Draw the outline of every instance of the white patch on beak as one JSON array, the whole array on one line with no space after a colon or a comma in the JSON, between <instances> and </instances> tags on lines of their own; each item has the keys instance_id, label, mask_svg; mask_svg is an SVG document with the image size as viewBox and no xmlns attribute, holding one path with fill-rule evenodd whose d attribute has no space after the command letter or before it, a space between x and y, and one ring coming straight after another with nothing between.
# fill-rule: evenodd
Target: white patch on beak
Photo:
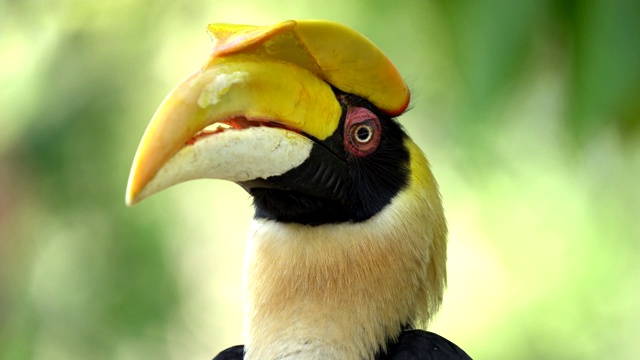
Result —
<instances>
[{"instance_id":1,"label":"white patch on beak","mask_svg":"<svg viewBox=\"0 0 640 360\"><path fill-rule=\"evenodd\" d=\"M224 73L217 75L209 84L205 86L198 100L198 105L203 109L209 106L217 104L222 96L228 92L231 87L236 84L244 85L249 75L246 71L235 71L228 74Z\"/></svg>"},{"instance_id":2,"label":"white patch on beak","mask_svg":"<svg viewBox=\"0 0 640 360\"><path fill-rule=\"evenodd\" d=\"M304 136L294 132L279 128L264 127L252 127L240 130L226 130L220 133L198 138L194 144L186 145L175 154L158 172L144 188L137 197L136 202L171 186L185 181L202 178L222 179L237 182L280 175L302 164L309 156L313 145L313 141Z\"/></svg>"}]
</instances>

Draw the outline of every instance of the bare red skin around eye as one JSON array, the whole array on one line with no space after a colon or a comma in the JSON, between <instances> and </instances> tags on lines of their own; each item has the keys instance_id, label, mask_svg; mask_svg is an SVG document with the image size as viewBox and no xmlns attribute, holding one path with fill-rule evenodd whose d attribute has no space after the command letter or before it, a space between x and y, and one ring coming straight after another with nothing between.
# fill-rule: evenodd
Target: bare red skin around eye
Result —
<instances>
[{"instance_id":1,"label":"bare red skin around eye","mask_svg":"<svg viewBox=\"0 0 640 360\"><path fill-rule=\"evenodd\" d=\"M374 113L367 109L362 107L349 107L346 114L344 134L344 143L347 150L355 156L360 157L366 156L374 152L377 148L380 142L381 134L381 127L379 119ZM356 138L354 129L357 129L359 124L365 124L369 126L373 132L371 139L365 143L359 142Z\"/></svg>"}]
</instances>

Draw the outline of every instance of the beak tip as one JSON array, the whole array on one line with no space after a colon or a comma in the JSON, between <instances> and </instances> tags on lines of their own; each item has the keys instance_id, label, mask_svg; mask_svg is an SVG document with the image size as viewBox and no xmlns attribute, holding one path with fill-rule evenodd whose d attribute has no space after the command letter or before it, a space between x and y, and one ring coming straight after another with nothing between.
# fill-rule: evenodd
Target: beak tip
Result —
<instances>
[{"instance_id":1,"label":"beak tip","mask_svg":"<svg viewBox=\"0 0 640 360\"><path fill-rule=\"evenodd\" d=\"M125 195L125 202L126 206L131 207L135 205L138 201L133 195L130 191L127 191Z\"/></svg>"},{"instance_id":2,"label":"beak tip","mask_svg":"<svg viewBox=\"0 0 640 360\"><path fill-rule=\"evenodd\" d=\"M125 203L127 207L132 207L137 203L136 199L132 198L127 194L127 196L125 198Z\"/></svg>"},{"instance_id":3,"label":"beak tip","mask_svg":"<svg viewBox=\"0 0 640 360\"><path fill-rule=\"evenodd\" d=\"M140 189L135 189L133 185L133 180L129 179L126 190L125 195L125 202L126 206L131 207L137 204L141 200L140 195Z\"/></svg>"}]
</instances>

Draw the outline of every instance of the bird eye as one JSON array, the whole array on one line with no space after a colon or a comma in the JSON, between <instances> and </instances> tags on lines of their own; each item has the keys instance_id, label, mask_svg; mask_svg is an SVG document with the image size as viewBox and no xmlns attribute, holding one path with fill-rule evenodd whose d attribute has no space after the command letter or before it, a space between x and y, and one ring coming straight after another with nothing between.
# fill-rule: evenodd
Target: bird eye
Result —
<instances>
[{"instance_id":1,"label":"bird eye","mask_svg":"<svg viewBox=\"0 0 640 360\"><path fill-rule=\"evenodd\" d=\"M345 122L344 141L346 149L352 154L358 157L363 157L372 153L376 150L379 144L381 135L381 126L378 117L368 109L360 107L348 108Z\"/></svg>"},{"instance_id":2,"label":"bird eye","mask_svg":"<svg viewBox=\"0 0 640 360\"><path fill-rule=\"evenodd\" d=\"M352 129L353 134L352 135L355 141L361 144L365 144L369 142L373 139L373 129L371 125L364 123L354 126Z\"/></svg>"}]
</instances>

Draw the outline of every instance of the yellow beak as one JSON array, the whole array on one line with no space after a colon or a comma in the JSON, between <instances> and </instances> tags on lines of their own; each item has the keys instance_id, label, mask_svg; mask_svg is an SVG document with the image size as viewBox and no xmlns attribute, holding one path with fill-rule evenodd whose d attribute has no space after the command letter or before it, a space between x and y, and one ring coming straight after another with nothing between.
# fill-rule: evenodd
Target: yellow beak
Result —
<instances>
[{"instance_id":1,"label":"yellow beak","mask_svg":"<svg viewBox=\"0 0 640 360\"><path fill-rule=\"evenodd\" d=\"M321 21L288 21L273 26L261 27L238 25L210 25L208 29L215 39L211 55L205 65L173 89L156 111L138 147L127 186L126 201L129 206L154 193L179 182L204 177L241 181L279 175L303 162L308 156L314 141L324 140L336 131L343 111L332 87L367 98L380 109L392 115L398 115L406 109L409 101L409 91L396 69L381 51L360 34L339 24ZM229 130L204 129L213 124L234 128Z\"/></svg>"}]
</instances>

